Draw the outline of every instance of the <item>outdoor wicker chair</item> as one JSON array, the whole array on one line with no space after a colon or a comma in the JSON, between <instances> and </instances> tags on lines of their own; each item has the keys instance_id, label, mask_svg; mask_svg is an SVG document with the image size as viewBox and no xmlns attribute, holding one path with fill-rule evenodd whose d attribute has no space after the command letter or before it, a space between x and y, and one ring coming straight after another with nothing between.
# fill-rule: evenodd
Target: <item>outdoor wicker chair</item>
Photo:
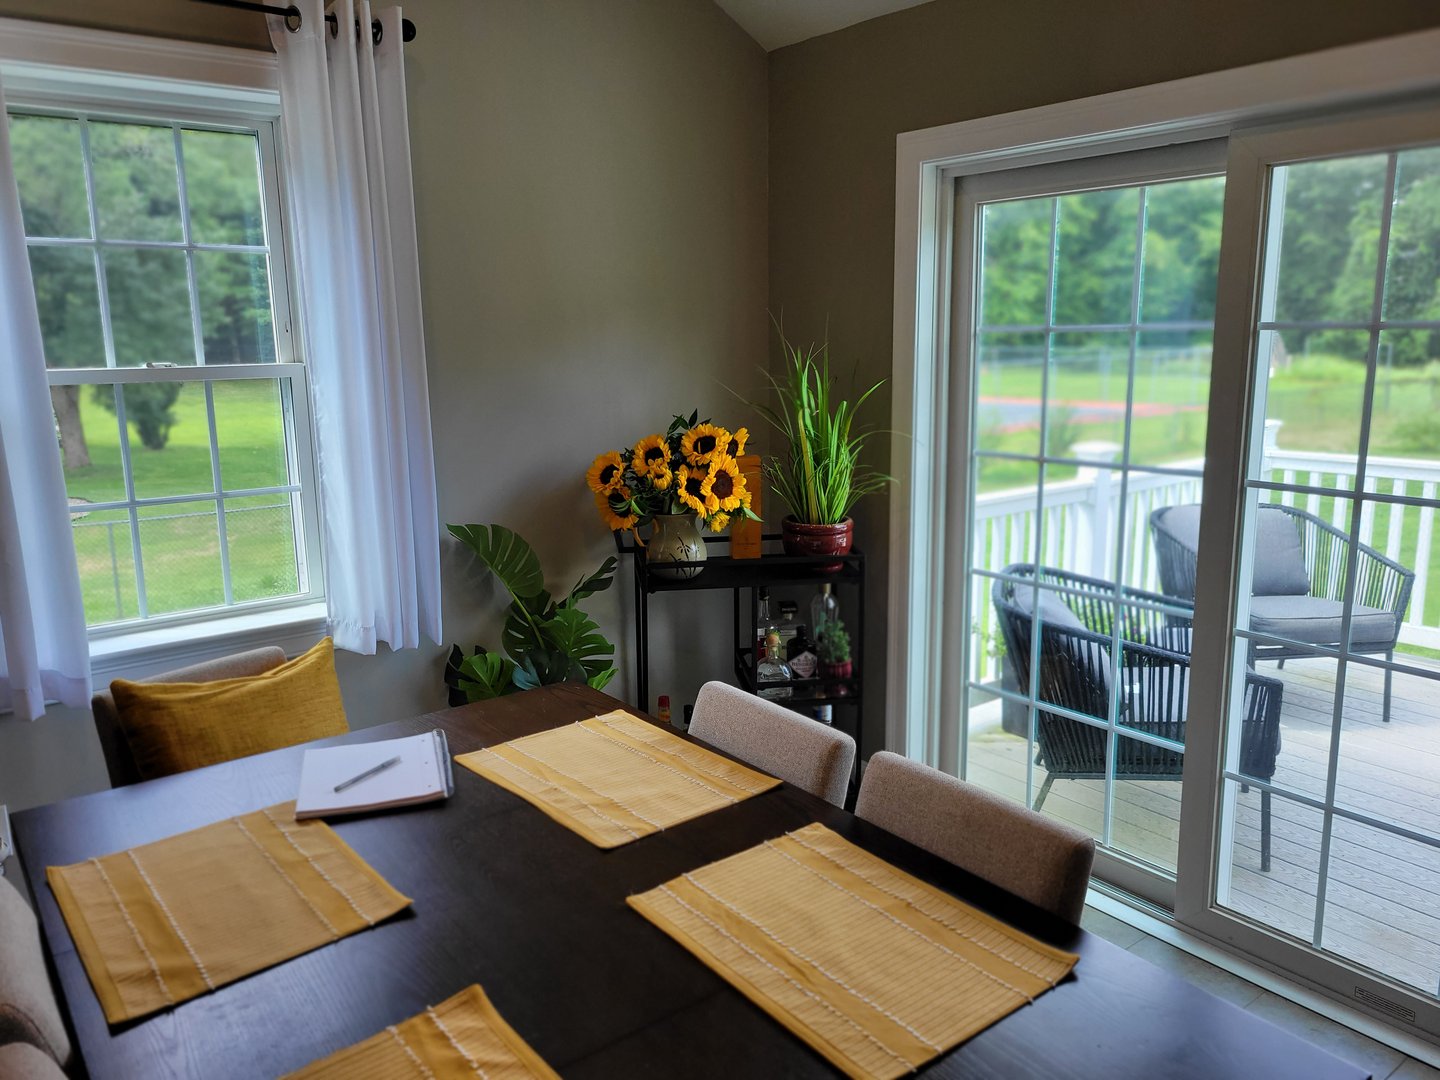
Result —
<instances>
[{"instance_id":1,"label":"outdoor wicker chair","mask_svg":"<svg viewBox=\"0 0 1440 1080\"><path fill-rule=\"evenodd\" d=\"M1341 627L1350 540L1346 533L1315 515L1291 506L1264 504L1259 509L1253 571L1250 626L1253 631L1294 643L1250 642L1248 663L1304 657L1314 655L1309 646L1341 648ZM1368 545L1359 543L1349 647L1351 653L1383 654L1392 661L1416 574ZM1197 504L1157 508L1149 517L1162 589L1168 596L1194 603L1200 508ZM1388 667L1384 674L1382 721L1390 721L1392 674Z\"/></svg>"},{"instance_id":2,"label":"outdoor wicker chair","mask_svg":"<svg viewBox=\"0 0 1440 1080\"><path fill-rule=\"evenodd\" d=\"M1029 692L1036 597L1032 581L1048 587L1040 591L1038 702L1035 724L1035 762L1048 772L1033 808L1039 811L1055 780L1106 779L1106 756L1116 592L1112 582L1030 564L1007 565L991 590L1000 629L1022 688ZM1121 605L1119 729L1113 773L1117 779L1146 781L1181 780L1184 752L1122 735L1128 730L1184 744L1189 674L1190 604L1138 589L1121 588L1119 599L1148 606ZM1281 681L1247 670L1238 772L1257 781L1271 780L1280 748ZM1261 788L1261 869L1270 870L1271 793ZM1048 703L1097 720L1094 725L1044 708Z\"/></svg>"}]
</instances>

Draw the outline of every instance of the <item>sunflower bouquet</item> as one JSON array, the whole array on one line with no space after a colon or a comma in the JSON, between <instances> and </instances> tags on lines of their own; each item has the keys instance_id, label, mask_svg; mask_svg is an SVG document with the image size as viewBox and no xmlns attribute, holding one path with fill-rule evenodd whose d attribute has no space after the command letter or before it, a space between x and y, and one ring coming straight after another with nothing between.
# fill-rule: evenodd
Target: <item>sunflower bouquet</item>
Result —
<instances>
[{"instance_id":1,"label":"sunflower bouquet","mask_svg":"<svg viewBox=\"0 0 1440 1080\"><path fill-rule=\"evenodd\" d=\"M676 415L664 434L648 435L629 448L599 454L587 472L585 481L594 495L600 518L613 531L637 530L658 515L695 514L710 531L723 532L737 515L759 520L750 509L751 499L736 459L743 453L750 434L744 426L732 432L692 413L688 418Z\"/></svg>"}]
</instances>

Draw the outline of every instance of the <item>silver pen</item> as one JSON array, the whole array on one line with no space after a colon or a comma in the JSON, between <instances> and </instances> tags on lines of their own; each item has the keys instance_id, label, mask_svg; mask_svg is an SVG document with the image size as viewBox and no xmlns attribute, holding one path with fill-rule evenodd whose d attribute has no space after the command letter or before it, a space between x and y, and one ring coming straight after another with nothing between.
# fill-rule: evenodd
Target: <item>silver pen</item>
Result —
<instances>
[{"instance_id":1,"label":"silver pen","mask_svg":"<svg viewBox=\"0 0 1440 1080\"><path fill-rule=\"evenodd\" d=\"M395 756L337 785L333 789L335 793L339 793L358 783L375 775L401 762L401 756Z\"/></svg>"}]
</instances>

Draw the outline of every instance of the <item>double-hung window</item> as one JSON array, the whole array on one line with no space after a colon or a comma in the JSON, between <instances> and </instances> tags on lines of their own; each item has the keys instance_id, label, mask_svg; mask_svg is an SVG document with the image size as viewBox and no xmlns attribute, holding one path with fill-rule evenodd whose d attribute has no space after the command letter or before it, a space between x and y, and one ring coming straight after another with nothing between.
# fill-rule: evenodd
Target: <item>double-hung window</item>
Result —
<instances>
[{"instance_id":1,"label":"double-hung window","mask_svg":"<svg viewBox=\"0 0 1440 1080\"><path fill-rule=\"evenodd\" d=\"M296 354L283 241L274 121L184 108L107 106L98 110L39 106L11 100L10 133L88 625L105 632L314 600L320 593L319 548L305 368Z\"/></svg>"}]
</instances>

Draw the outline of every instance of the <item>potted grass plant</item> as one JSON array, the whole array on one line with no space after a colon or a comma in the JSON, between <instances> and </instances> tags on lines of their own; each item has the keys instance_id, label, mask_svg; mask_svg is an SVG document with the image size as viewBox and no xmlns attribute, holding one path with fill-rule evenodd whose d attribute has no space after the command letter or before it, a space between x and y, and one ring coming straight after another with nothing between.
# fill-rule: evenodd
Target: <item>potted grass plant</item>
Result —
<instances>
[{"instance_id":1,"label":"potted grass plant","mask_svg":"<svg viewBox=\"0 0 1440 1080\"><path fill-rule=\"evenodd\" d=\"M833 396L828 342L802 348L790 342L778 326L785 361L784 378L766 373L779 405L751 404L785 437L785 450L767 460L763 470L773 489L791 511L782 521L782 541L787 554L817 556L849 553L853 542L852 508L861 497L884 488L892 479L861 462L861 453L873 430L855 426L856 413L884 381L873 384L853 401ZM821 572L837 572L843 564L837 562L816 567Z\"/></svg>"}]
</instances>

